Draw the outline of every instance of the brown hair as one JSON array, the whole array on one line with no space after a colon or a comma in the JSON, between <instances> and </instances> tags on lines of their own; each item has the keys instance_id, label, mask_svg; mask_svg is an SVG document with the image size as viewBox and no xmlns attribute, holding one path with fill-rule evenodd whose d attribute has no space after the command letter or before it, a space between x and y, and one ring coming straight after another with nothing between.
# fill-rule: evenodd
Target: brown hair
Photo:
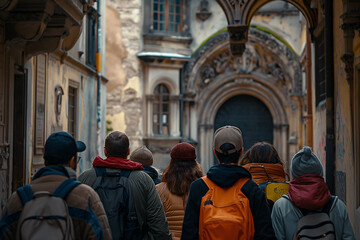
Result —
<instances>
[{"instance_id":1,"label":"brown hair","mask_svg":"<svg viewBox=\"0 0 360 240\"><path fill-rule=\"evenodd\" d=\"M256 143L245 153L240 161L240 165L245 165L249 163L270 163L279 164L283 165L283 164L274 146L266 142L259 142L257 143Z\"/></svg>"},{"instance_id":2,"label":"brown hair","mask_svg":"<svg viewBox=\"0 0 360 240\"><path fill-rule=\"evenodd\" d=\"M183 196L187 195L189 191L190 185L193 181L203 176L203 173L198 163L194 160L175 160L171 159L169 166L165 170L162 177L162 181L166 183L167 187L171 193L179 196Z\"/></svg>"},{"instance_id":3,"label":"brown hair","mask_svg":"<svg viewBox=\"0 0 360 240\"><path fill-rule=\"evenodd\" d=\"M107 155L107 157L112 157L110 156L125 158L127 157L129 146L129 139L124 133L117 131L111 133L106 137L105 142L105 147Z\"/></svg>"}]
</instances>

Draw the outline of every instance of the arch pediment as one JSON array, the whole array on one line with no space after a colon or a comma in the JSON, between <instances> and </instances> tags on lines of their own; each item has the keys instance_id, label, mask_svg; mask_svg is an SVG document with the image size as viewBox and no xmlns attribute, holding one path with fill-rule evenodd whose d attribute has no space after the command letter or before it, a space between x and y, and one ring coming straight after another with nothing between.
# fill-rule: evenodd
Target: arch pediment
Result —
<instances>
[{"instance_id":1,"label":"arch pediment","mask_svg":"<svg viewBox=\"0 0 360 240\"><path fill-rule=\"evenodd\" d=\"M183 88L185 92L194 95L201 95L201 92L216 82L234 75L260 78L277 87L286 95L289 91L293 94L297 95L301 95L301 87L300 64L296 55L292 52L282 43L272 36L257 29L251 29L249 33L249 41L246 49L241 57L236 57L231 54L228 39L228 34L224 32L213 38L198 51L190 62L186 70L185 79Z\"/></svg>"}]
</instances>

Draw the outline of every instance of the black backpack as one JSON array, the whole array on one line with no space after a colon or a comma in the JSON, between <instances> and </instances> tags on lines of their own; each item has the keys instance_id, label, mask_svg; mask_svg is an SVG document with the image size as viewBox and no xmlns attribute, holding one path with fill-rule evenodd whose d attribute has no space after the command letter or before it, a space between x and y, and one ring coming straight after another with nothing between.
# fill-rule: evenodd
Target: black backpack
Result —
<instances>
[{"instance_id":1,"label":"black backpack","mask_svg":"<svg viewBox=\"0 0 360 240\"><path fill-rule=\"evenodd\" d=\"M330 209L333 204L335 200L335 196L332 196L328 204L320 211L306 211L308 210L298 208L301 212L303 216L299 220L297 225L295 239L298 240L302 239L305 240L317 239L332 240L336 240L335 228L329 216ZM290 201L288 195L282 196Z\"/></svg>"},{"instance_id":2,"label":"black backpack","mask_svg":"<svg viewBox=\"0 0 360 240\"><path fill-rule=\"evenodd\" d=\"M132 172L129 170L122 170L114 172L106 171L106 168L99 167L95 167L97 178L93 188L98 194L102 202L106 212L111 230L113 240L122 239L131 239L135 240L139 239L143 239L146 233L140 226L133 203L128 177Z\"/></svg>"}]
</instances>

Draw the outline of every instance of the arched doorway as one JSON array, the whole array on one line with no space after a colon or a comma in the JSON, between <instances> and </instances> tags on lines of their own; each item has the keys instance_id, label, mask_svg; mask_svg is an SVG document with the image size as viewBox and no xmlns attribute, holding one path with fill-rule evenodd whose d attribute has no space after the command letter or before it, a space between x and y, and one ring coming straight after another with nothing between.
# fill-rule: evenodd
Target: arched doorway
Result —
<instances>
[{"instance_id":1,"label":"arched doorway","mask_svg":"<svg viewBox=\"0 0 360 240\"><path fill-rule=\"evenodd\" d=\"M214 131L220 127L226 125L231 125L239 127L241 130L243 135L244 149L245 151L251 147L255 143L261 141L265 141L273 144L273 119L271 114L269 110L263 102L257 98L249 95L237 95L227 100L219 109L216 114L214 124Z\"/></svg>"}]
</instances>

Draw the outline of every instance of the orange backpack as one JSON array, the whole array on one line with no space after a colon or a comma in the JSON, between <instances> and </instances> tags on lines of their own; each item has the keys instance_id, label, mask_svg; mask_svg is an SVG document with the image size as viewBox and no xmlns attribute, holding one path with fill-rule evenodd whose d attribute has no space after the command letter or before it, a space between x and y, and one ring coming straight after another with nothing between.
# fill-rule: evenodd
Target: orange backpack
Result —
<instances>
[{"instance_id":1,"label":"orange backpack","mask_svg":"<svg viewBox=\"0 0 360 240\"><path fill-rule=\"evenodd\" d=\"M205 176L202 178L210 190L204 195L201 202L199 222L199 239L217 239L236 240L240 239L242 240L253 239L255 231L252 213L250 207L249 199L245 196L241 190L242 186L250 179L246 178L241 178L231 187L225 189L218 186L208 178Z\"/></svg>"}]
</instances>

